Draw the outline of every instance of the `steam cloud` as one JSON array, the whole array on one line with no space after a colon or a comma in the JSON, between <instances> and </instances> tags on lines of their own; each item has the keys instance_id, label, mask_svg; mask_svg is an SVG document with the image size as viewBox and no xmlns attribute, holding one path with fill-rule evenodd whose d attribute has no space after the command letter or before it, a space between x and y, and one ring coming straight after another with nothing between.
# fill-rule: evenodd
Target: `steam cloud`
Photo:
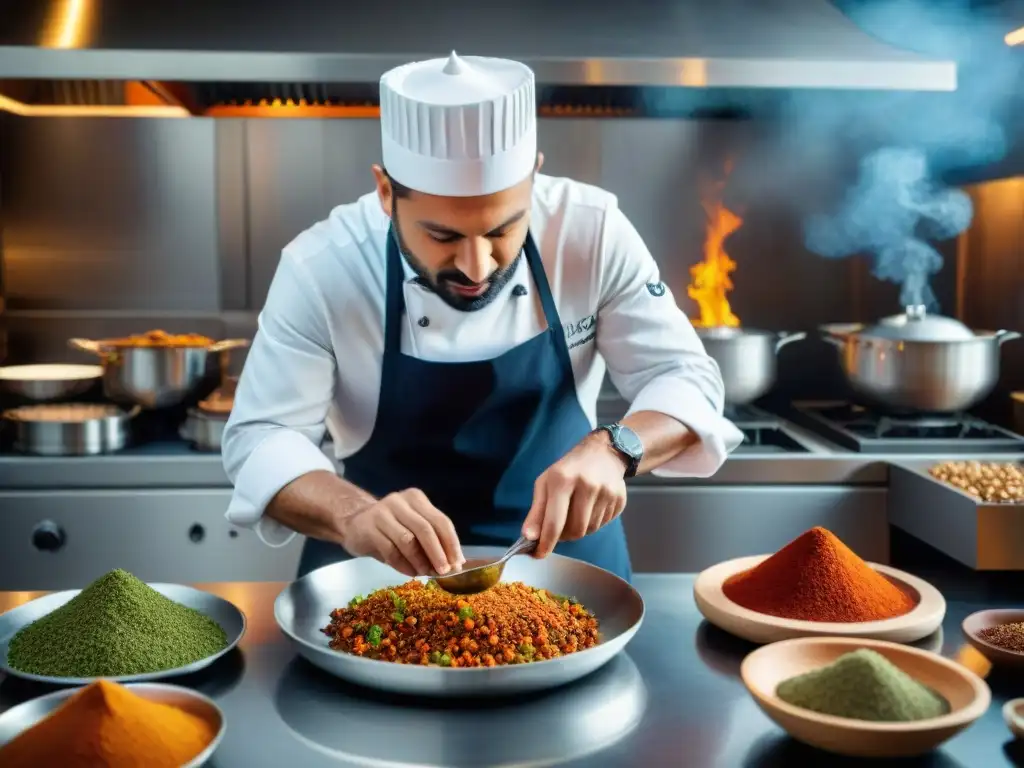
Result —
<instances>
[{"instance_id":1,"label":"steam cloud","mask_svg":"<svg viewBox=\"0 0 1024 768\"><path fill-rule=\"evenodd\" d=\"M944 239L957 235L969 226L973 212L970 197L958 190L940 188L929 179L927 159L922 151L911 148L883 148L872 153L862 161L859 181L849 191L836 216L811 216L805 224L806 246L812 251L829 258L843 258L859 252L870 252L876 255L874 273L878 278L901 284L900 302L903 306L924 305L930 312L938 309L938 302L929 285L929 279L942 268L942 257L921 238Z\"/></svg>"},{"instance_id":2,"label":"steam cloud","mask_svg":"<svg viewBox=\"0 0 1024 768\"><path fill-rule=\"evenodd\" d=\"M901 305L925 304L931 312L939 308L928 282L942 268L942 258L925 240L949 238L968 228L973 213L969 198L959 191L943 189L934 180L948 170L999 161L1008 150L1004 126L1013 95L1019 88L1020 58L1001 41L1008 29L1005 19L985 18L963 0L935 4L934 0L905 0L852 7L844 11L862 28L899 48L910 48L925 56L958 62L958 92L924 94L899 92L856 94L839 91L795 94L784 105L783 157L789 158L789 167L775 167L775 188L799 189L816 176L834 175L852 150L862 156L859 178L832 216L810 215L803 222L806 248L830 259L865 253L875 256L874 275L901 285Z\"/></svg>"}]
</instances>

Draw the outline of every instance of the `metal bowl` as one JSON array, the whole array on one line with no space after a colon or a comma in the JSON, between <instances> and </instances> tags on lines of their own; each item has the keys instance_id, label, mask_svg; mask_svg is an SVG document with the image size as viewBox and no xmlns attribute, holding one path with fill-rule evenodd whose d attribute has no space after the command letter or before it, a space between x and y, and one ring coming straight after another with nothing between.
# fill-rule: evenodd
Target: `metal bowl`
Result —
<instances>
[{"instance_id":1,"label":"metal bowl","mask_svg":"<svg viewBox=\"0 0 1024 768\"><path fill-rule=\"evenodd\" d=\"M215 736L206 748L182 768L198 768L208 761L222 740L226 727L226 722L223 712L214 701L202 694L190 689L171 685L151 683L138 683L125 686L133 693L148 700L177 707L207 722L214 730ZM71 697L79 692L81 688L69 688L29 700L0 714L0 746L6 744L22 733L51 715Z\"/></svg>"},{"instance_id":2,"label":"metal bowl","mask_svg":"<svg viewBox=\"0 0 1024 768\"><path fill-rule=\"evenodd\" d=\"M3 421L11 426L14 433L14 449L21 453L50 456L90 456L120 451L129 444L132 420L139 414L138 405L126 412L117 406L80 403L44 404L14 408L2 413Z\"/></svg>"},{"instance_id":3,"label":"metal bowl","mask_svg":"<svg viewBox=\"0 0 1024 768\"><path fill-rule=\"evenodd\" d=\"M277 623L301 656L330 674L364 687L414 695L444 697L467 696L503 696L554 688L583 677L603 666L625 647L641 626L645 606L639 593L625 581L611 573L585 562L552 554L540 561L523 555L508 561L503 581L516 581L577 598L599 621L601 642L596 646L561 657L519 665L457 669L399 664L369 659L331 649L322 630L330 621L330 612L349 603L352 597L406 582L409 578L371 558L359 558L319 568L288 586L275 600L274 612ZM495 547L465 547L466 558L498 558L504 550Z\"/></svg>"},{"instance_id":4,"label":"metal bowl","mask_svg":"<svg viewBox=\"0 0 1024 768\"><path fill-rule=\"evenodd\" d=\"M731 327L696 328L706 352L717 362L723 378L725 403L732 405L741 405L749 403L767 393L774 384L777 374L777 354L784 345L806 338L806 333L773 332Z\"/></svg>"},{"instance_id":5,"label":"metal bowl","mask_svg":"<svg viewBox=\"0 0 1024 768\"><path fill-rule=\"evenodd\" d=\"M30 400L42 402L74 397L87 391L101 379L103 372L102 366L69 364L36 364L0 367L0 389L11 394Z\"/></svg>"},{"instance_id":6,"label":"metal bowl","mask_svg":"<svg viewBox=\"0 0 1024 768\"><path fill-rule=\"evenodd\" d=\"M233 649L243 637L246 627L246 619L244 613L232 603L216 595L184 585L160 583L150 583L150 587L173 601L201 612L218 623L227 635L227 645L221 651L184 666L155 672L104 678L120 683L150 681L194 673L206 668ZM0 615L0 672L19 678L56 685L82 685L91 683L101 678L80 678L45 676L20 671L8 665L8 650L11 639L19 630L57 609L79 594L81 590L68 590L47 595L20 606Z\"/></svg>"}]
</instances>

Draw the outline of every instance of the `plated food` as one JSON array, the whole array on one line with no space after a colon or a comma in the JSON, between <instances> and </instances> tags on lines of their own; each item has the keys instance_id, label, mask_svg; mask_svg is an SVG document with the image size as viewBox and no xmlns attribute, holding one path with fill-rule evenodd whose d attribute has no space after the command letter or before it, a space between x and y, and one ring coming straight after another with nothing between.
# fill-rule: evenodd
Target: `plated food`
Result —
<instances>
[{"instance_id":1,"label":"plated food","mask_svg":"<svg viewBox=\"0 0 1024 768\"><path fill-rule=\"evenodd\" d=\"M940 462L929 469L930 476L957 488L979 500L989 503L1024 503L1024 469L1017 462L983 462L973 460Z\"/></svg>"},{"instance_id":2,"label":"plated food","mask_svg":"<svg viewBox=\"0 0 1024 768\"><path fill-rule=\"evenodd\" d=\"M202 764L214 750L223 732L223 715L211 700L191 690L163 685L144 684L125 687L102 679L84 688L62 691L29 701L0 715L0 763L7 768L35 768L39 766L60 766L64 768L188 768Z\"/></svg>"},{"instance_id":3,"label":"plated food","mask_svg":"<svg viewBox=\"0 0 1024 768\"><path fill-rule=\"evenodd\" d=\"M623 579L585 562L554 554L541 560L515 556L506 564L504 585L487 596L430 595L424 579L406 589L407 577L373 558L358 558L320 567L285 587L274 602L275 620L298 654L325 672L353 684L384 691L430 697L500 697L552 689L577 680L603 667L625 648L641 626L645 608L638 592ZM505 552L503 547L466 546L462 549L468 561L481 558L491 562ZM433 620L417 612L443 604L445 610ZM571 601L558 601L552 596L573 596ZM510 646L513 658L509 661L504 652ZM421 597L440 603L418 602ZM458 652L449 651L453 640ZM381 630L369 633L375 623ZM394 656L384 648L395 647ZM358 643L363 654L354 652ZM493 667L485 655L493 656Z\"/></svg>"},{"instance_id":4,"label":"plated food","mask_svg":"<svg viewBox=\"0 0 1024 768\"><path fill-rule=\"evenodd\" d=\"M795 739L832 752L858 757L902 757L927 753L977 720L988 709L992 694L983 680L960 664L927 651L892 643L848 638L821 637L793 639L761 647L748 655L741 664L741 677L750 694L765 713Z\"/></svg>"},{"instance_id":5,"label":"plated food","mask_svg":"<svg viewBox=\"0 0 1024 768\"><path fill-rule=\"evenodd\" d=\"M911 575L889 567L865 562L828 530L816 526L773 554L740 558L715 565L699 574L693 589L698 609L711 623L735 635L754 642L771 642L794 637L835 635L912 642L928 637L940 626L945 613L945 599L932 585Z\"/></svg>"},{"instance_id":6,"label":"plated food","mask_svg":"<svg viewBox=\"0 0 1024 768\"><path fill-rule=\"evenodd\" d=\"M210 594L179 585L148 585L123 570L112 570L81 591L59 593L43 597L0 616L0 651L3 655L3 669L17 676L50 682L90 682L101 677L116 680L141 680L194 671L214 661L237 643L244 629L244 616L228 602Z\"/></svg>"},{"instance_id":7,"label":"plated food","mask_svg":"<svg viewBox=\"0 0 1024 768\"><path fill-rule=\"evenodd\" d=\"M598 619L574 599L529 586L521 582L501 583L479 594L461 596L448 593L432 581L412 580L398 586L375 591L366 597L356 595L346 607L332 611L330 624L322 630L330 639L332 649L368 658L404 664L433 665L452 668L521 664L559 657L592 647L599 642Z\"/></svg>"}]
</instances>

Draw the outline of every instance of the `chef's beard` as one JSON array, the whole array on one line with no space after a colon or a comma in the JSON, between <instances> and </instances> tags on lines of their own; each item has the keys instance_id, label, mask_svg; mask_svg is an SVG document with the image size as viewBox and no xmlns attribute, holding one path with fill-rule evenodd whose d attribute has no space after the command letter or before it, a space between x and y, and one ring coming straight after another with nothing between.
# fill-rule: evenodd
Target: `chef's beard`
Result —
<instances>
[{"instance_id":1,"label":"chef's beard","mask_svg":"<svg viewBox=\"0 0 1024 768\"><path fill-rule=\"evenodd\" d=\"M419 279L448 305L457 310L467 312L479 310L491 303L501 292L511 279L522 257L522 244L515 259L505 267L494 271L487 279L488 286L479 296L467 297L459 295L447 287L452 284L467 286L478 285L458 269L445 269L432 274L407 246L402 236L397 213L397 201L392 201L392 224L399 250Z\"/></svg>"}]
</instances>

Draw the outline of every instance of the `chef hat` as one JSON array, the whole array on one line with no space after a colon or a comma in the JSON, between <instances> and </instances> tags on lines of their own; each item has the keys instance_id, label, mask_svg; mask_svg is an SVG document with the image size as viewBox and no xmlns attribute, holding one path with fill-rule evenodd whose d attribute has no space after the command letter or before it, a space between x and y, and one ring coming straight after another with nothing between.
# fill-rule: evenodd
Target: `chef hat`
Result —
<instances>
[{"instance_id":1,"label":"chef hat","mask_svg":"<svg viewBox=\"0 0 1024 768\"><path fill-rule=\"evenodd\" d=\"M519 184L533 172L536 161L536 112L533 70L521 63L504 59L481 57L458 57L454 51L449 57L406 64L383 74L380 83L382 150L384 168L394 180L413 190L435 195L461 197L490 194Z\"/></svg>"}]
</instances>

